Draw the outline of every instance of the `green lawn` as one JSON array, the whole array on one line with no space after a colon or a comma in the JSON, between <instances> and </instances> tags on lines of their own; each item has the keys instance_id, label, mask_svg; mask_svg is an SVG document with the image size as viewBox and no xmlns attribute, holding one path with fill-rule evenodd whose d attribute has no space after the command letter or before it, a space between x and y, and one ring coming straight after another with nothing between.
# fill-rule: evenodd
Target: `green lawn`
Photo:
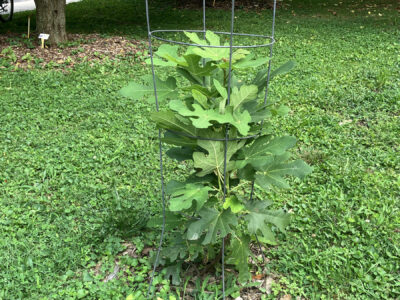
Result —
<instances>
[{"instance_id":1,"label":"green lawn","mask_svg":"<svg viewBox=\"0 0 400 300\"><path fill-rule=\"evenodd\" d=\"M291 113L274 125L280 135L287 133L298 137L297 154L314 166L314 172L303 182L295 181L291 190L270 192L269 197L292 213L292 221L286 236L281 236L280 243L266 252L275 283L266 299L275 299L285 294L311 299L400 299L400 73L399 20L396 1L311 1L289 1L277 13L276 38L273 66L292 58L297 61L297 69L273 82L269 94L291 108ZM146 281L151 265L145 258L119 257L120 265L125 274L107 283L101 280L113 271L117 254L123 252L127 241L136 246L138 252L158 238L158 233L144 232L148 216L160 212L160 198L156 130L145 116L155 107L145 101L136 102L122 97L117 91L129 81L149 72L148 68L132 57L105 60L101 63L83 62L71 69L43 68L13 71L12 66L0 69L0 299L122 299L132 293L148 290ZM68 6L67 16L69 32L127 36L136 39L146 40L146 26L142 1L85 0ZM201 28L201 11L171 9L168 0L153 4L152 17L154 28ZM271 19L271 11L257 12L237 10L236 29L242 32L264 33ZM208 9L209 28L227 30L229 17L226 11ZM27 13L20 13L11 24L0 24L0 34L10 31L24 33ZM186 171L186 166L166 160L167 178L174 178ZM194 290L198 300L214 295L204 292L218 289L215 284L204 284L203 292ZM155 281L164 287L158 295L165 300L171 287L158 276ZM0 66L10 66L8 58L0 56ZM268 53L264 48L259 54Z\"/></svg>"}]
</instances>

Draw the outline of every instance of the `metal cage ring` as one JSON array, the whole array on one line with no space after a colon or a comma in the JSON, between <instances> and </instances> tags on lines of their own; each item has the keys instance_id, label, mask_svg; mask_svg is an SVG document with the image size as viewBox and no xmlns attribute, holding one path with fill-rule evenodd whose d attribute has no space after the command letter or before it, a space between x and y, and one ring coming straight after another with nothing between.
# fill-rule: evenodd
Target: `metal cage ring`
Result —
<instances>
[{"instance_id":1,"label":"metal cage ring","mask_svg":"<svg viewBox=\"0 0 400 300\"><path fill-rule=\"evenodd\" d=\"M160 33L181 33L185 32L198 33L206 33L202 30L155 30L149 32L149 36L155 39L166 42L174 44L207 48L228 48L226 49L235 48L250 48L271 47L275 43L275 39L271 36L255 34L241 33L233 33L233 36L241 36L266 39L269 41L268 43L251 45L219 45L221 46L213 45L205 45L192 43L188 43L174 40L170 39L164 38L158 35ZM213 33L221 35L226 35L230 36L232 33L226 32L213 31Z\"/></svg>"}]
</instances>

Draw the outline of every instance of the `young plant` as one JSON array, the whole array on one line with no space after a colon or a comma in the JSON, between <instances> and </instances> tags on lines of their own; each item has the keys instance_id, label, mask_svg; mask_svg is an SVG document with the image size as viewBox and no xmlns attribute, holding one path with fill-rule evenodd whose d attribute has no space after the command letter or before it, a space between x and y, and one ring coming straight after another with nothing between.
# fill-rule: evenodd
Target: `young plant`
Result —
<instances>
[{"instance_id":1,"label":"young plant","mask_svg":"<svg viewBox=\"0 0 400 300\"><path fill-rule=\"evenodd\" d=\"M239 272L239 282L246 282L250 277L248 262L250 254L250 243L257 238L262 243L276 244L274 233L276 229L284 232L290 217L282 210L271 209L272 201L256 194L249 200L253 182L261 189L268 190L272 187L289 188L284 176L289 175L301 178L311 172L311 168L302 160L291 160L290 148L294 147L296 139L290 136L279 137L271 128L270 117L287 113L287 108L270 102L264 105L264 99L268 70L264 69L258 72L250 83L241 82L233 74L229 79L229 48L190 47L180 56L178 47L164 44L158 48L152 63L156 65L176 68L177 77L169 76L165 81L156 76L158 101L170 100L166 103L167 109L151 113L151 119L165 131L162 141L173 146L165 153L179 162L189 160L193 162L194 172L183 182L172 180L166 185L166 192L169 198L166 226L171 235L170 244L162 250L162 262L167 265L167 276L172 276L173 283L179 283L180 271L183 262L194 261L201 259L205 262L218 262L220 257L214 246L218 246L225 237L227 264L234 265ZM233 72L248 72L267 63L269 58L257 58L244 48L233 51L231 68ZM121 91L124 95L138 99L153 92L152 76L144 78L145 84L131 83ZM192 42L201 45L220 45L220 38L208 30L205 41L193 33L184 33ZM270 79L291 69L294 63L288 62L270 74ZM161 225L161 220L157 218L149 221L149 226ZM186 85L177 87L178 76L186 79ZM229 81L231 85L228 104L228 87ZM225 141L227 131L228 141Z\"/></svg>"}]
</instances>

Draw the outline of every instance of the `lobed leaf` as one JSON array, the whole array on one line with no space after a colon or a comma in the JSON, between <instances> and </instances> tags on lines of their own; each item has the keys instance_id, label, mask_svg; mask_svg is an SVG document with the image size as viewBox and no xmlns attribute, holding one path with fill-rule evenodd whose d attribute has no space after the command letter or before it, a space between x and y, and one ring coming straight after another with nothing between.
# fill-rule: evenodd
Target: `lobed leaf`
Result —
<instances>
[{"instance_id":1,"label":"lobed leaf","mask_svg":"<svg viewBox=\"0 0 400 300\"><path fill-rule=\"evenodd\" d=\"M178 119L174 112L170 111L161 111L157 112L154 112L150 114L150 118L160 127L166 129L182 132L189 135L194 136L196 136L197 132L196 128L189 124L189 125L185 123Z\"/></svg>"},{"instance_id":2,"label":"lobed leaf","mask_svg":"<svg viewBox=\"0 0 400 300\"><path fill-rule=\"evenodd\" d=\"M211 61L207 62L204 66L200 66L200 62L201 58L200 56L192 54L188 54L190 55L185 55L184 58L186 60L187 66L183 67L185 69L193 76L201 76L199 77L206 76L210 76L212 72L213 71L218 67L214 65L213 66Z\"/></svg>"},{"instance_id":3,"label":"lobed leaf","mask_svg":"<svg viewBox=\"0 0 400 300\"><path fill-rule=\"evenodd\" d=\"M179 47L176 45L162 44L154 54L159 57L164 59L168 61L160 65L174 66L178 66L176 65L183 66L187 66L187 64L185 60L181 57L178 54ZM159 60L154 61L154 57L153 59L153 64L154 62L159 63L163 61ZM148 59L145 61L148 62Z\"/></svg>"},{"instance_id":4,"label":"lobed leaf","mask_svg":"<svg viewBox=\"0 0 400 300\"><path fill-rule=\"evenodd\" d=\"M256 68L267 63L270 59L269 57L265 57L256 59L252 59L254 58L254 54L250 54L234 63L233 68L236 69L255 68Z\"/></svg>"},{"instance_id":5,"label":"lobed leaf","mask_svg":"<svg viewBox=\"0 0 400 300\"><path fill-rule=\"evenodd\" d=\"M232 212L236 214L244 209L244 205L239 201L237 197L233 195L234 196L227 197L223 205L223 208L226 209L230 208Z\"/></svg>"},{"instance_id":6,"label":"lobed leaf","mask_svg":"<svg viewBox=\"0 0 400 300\"><path fill-rule=\"evenodd\" d=\"M251 122L251 118L250 114L246 111L242 112L237 112L227 111L223 114L221 114L217 111L212 109L204 110L200 105L196 104L192 104L193 110L190 110L184 102L178 100L174 100L169 103L169 107L174 111L178 112L182 116L189 117L192 122L193 126L200 129L209 127L213 125L211 122L214 121L220 124L226 124L228 123L236 127L240 134L246 135L250 129L249 122Z\"/></svg>"},{"instance_id":7,"label":"lobed leaf","mask_svg":"<svg viewBox=\"0 0 400 300\"><path fill-rule=\"evenodd\" d=\"M129 83L129 85L121 89L120 92L123 96L136 100L140 100L142 98L146 96L153 95L149 99L149 101L155 101L154 90L153 79L151 75L142 77L145 83L141 84L134 82ZM177 97L178 95L176 81L176 79L172 77L168 77L165 81L162 80L156 76L155 80L157 91L157 97L158 101L162 101L166 99L172 99Z\"/></svg>"},{"instance_id":8,"label":"lobed leaf","mask_svg":"<svg viewBox=\"0 0 400 300\"><path fill-rule=\"evenodd\" d=\"M182 226L182 222L183 222L182 216L175 214L177 213L168 212L167 210L165 219L166 221L166 227L164 227L168 230L172 230L175 229L180 226ZM163 217L161 216L156 216L150 218L147 223L147 227L152 228L162 226L163 222Z\"/></svg>"},{"instance_id":9,"label":"lobed leaf","mask_svg":"<svg viewBox=\"0 0 400 300\"><path fill-rule=\"evenodd\" d=\"M232 109L236 110L239 108L246 102L253 100L257 98L258 91L257 86L253 85L245 85L241 86L240 91L237 87L233 87L230 99L230 105L234 108Z\"/></svg>"},{"instance_id":10,"label":"lobed leaf","mask_svg":"<svg viewBox=\"0 0 400 300\"><path fill-rule=\"evenodd\" d=\"M269 159L261 165L257 166L256 169L260 171L255 175L255 183L265 189L269 189L273 185L282 188L289 188L289 185L284 178L285 175L290 175L302 178L312 172L312 168L307 165L303 160L297 160L289 163L285 163L290 156L289 153L286 153L282 155L273 156L273 159Z\"/></svg>"},{"instance_id":11,"label":"lobed leaf","mask_svg":"<svg viewBox=\"0 0 400 300\"><path fill-rule=\"evenodd\" d=\"M202 176L212 173L215 171L220 174L223 174L224 158L225 158L224 147L224 142L222 141L202 140L198 140L198 145L202 148L206 150L208 154L201 152L194 152L193 155L194 164L195 168L202 169L197 175ZM230 141L227 143L228 147L227 152L227 170L233 169L234 163L230 161L231 157L244 145L245 141ZM209 138L216 137L216 135L211 132L204 136Z\"/></svg>"},{"instance_id":12,"label":"lobed leaf","mask_svg":"<svg viewBox=\"0 0 400 300\"><path fill-rule=\"evenodd\" d=\"M193 32L184 32L185 35L194 43L200 45L207 45L209 44L205 41L207 40L201 39L199 38L197 33Z\"/></svg>"},{"instance_id":13,"label":"lobed leaf","mask_svg":"<svg viewBox=\"0 0 400 300\"><path fill-rule=\"evenodd\" d=\"M288 225L290 220L289 215L281 210L269 210L268 208L272 203L268 201L256 201L247 204L246 208L249 212L245 217L245 219L248 223L248 229L250 233L260 235L264 241L270 243L275 244L275 237L268 224L272 224L276 226L280 231L285 232L285 229Z\"/></svg>"},{"instance_id":14,"label":"lobed leaf","mask_svg":"<svg viewBox=\"0 0 400 300\"><path fill-rule=\"evenodd\" d=\"M197 211L201 209L208 198L208 192L213 189L209 187L201 184L188 183L184 183L178 182L173 180L167 184L167 194L171 195L169 207L170 211L180 211L188 209L192 206L192 202L196 200L196 209Z\"/></svg>"},{"instance_id":15,"label":"lobed leaf","mask_svg":"<svg viewBox=\"0 0 400 300\"><path fill-rule=\"evenodd\" d=\"M218 46L222 45L220 43L220 39L218 35L211 31L207 31L206 34L206 38L209 42L210 45Z\"/></svg>"},{"instance_id":16,"label":"lobed leaf","mask_svg":"<svg viewBox=\"0 0 400 300\"><path fill-rule=\"evenodd\" d=\"M188 147L175 147L170 149L166 152L167 156L174 159L180 162L183 161L192 159L193 149Z\"/></svg>"},{"instance_id":17,"label":"lobed leaf","mask_svg":"<svg viewBox=\"0 0 400 300\"><path fill-rule=\"evenodd\" d=\"M197 240L201 237L204 232L206 232L206 235L202 243L204 245L217 242L217 235L221 238L226 236L233 231L231 228L237 226L237 219L236 215L229 210L224 210L220 212L214 208L208 208L204 207L199 211L200 219L190 224L187 231L187 238L190 240Z\"/></svg>"},{"instance_id":18,"label":"lobed leaf","mask_svg":"<svg viewBox=\"0 0 400 300\"><path fill-rule=\"evenodd\" d=\"M174 285L179 286L181 282L180 274L181 270L181 267L182 263L176 263L165 268L166 273L165 276L167 279L171 278L173 286Z\"/></svg>"},{"instance_id":19,"label":"lobed leaf","mask_svg":"<svg viewBox=\"0 0 400 300\"><path fill-rule=\"evenodd\" d=\"M269 135L259 137L255 142L248 147L242 149L239 154L239 158L242 160L239 164L240 164L240 168L247 164L253 165L253 167L257 167L263 164L264 160L266 163L268 159L271 155L280 155L284 154L287 150L291 148L296 144L296 140L294 137L288 136L273 138Z\"/></svg>"},{"instance_id":20,"label":"lobed leaf","mask_svg":"<svg viewBox=\"0 0 400 300\"><path fill-rule=\"evenodd\" d=\"M229 123L235 127L239 132L241 134L244 136L247 135L250 129L250 125L248 124L252 121L252 117L248 111L244 111L240 112L237 110L232 112L229 110L233 107L229 107L225 109L225 113L229 112L230 113L232 114L233 119Z\"/></svg>"},{"instance_id":21,"label":"lobed leaf","mask_svg":"<svg viewBox=\"0 0 400 300\"><path fill-rule=\"evenodd\" d=\"M199 47L194 48L189 47L188 52L188 54L195 54L201 57L206 59L210 59L214 61L219 61L228 57L229 57L229 49L227 48L208 48L210 47L204 48L197 48Z\"/></svg>"},{"instance_id":22,"label":"lobed leaf","mask_svg":"<svg viewBox=\"0 0 400 300\"><path fill-rule=\"evenodd\" d=\"M248 258L250 255L250 236L242 234L244 235L235 236L232 240L229 247L230 253L227 259L227 264L232 264L236 266L239 272L238 279L240 283L245 283L250 279L251 275L249 271L248 262Z\"/></svg>"}]
</instances>

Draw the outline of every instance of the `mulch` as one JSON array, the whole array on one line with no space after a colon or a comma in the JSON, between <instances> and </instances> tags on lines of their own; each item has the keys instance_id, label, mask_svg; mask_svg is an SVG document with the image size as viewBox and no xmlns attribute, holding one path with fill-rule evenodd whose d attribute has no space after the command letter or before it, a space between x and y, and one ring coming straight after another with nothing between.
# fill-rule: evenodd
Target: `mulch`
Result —
<instances>
[{"instance_id":1,"label":"mulch","mask_svg":"<svg viewBox=\"0 0 400 300\"><path fill-rule=\"evenodd\" d=\"M67 43L57 46L50 46L46 45L44 49L41 46L39 39L33 38L28 39L14 34L0 35L0 53L6 48L10 48L15 56L12 63L17 68L28 69L38 65L43 66L51 65L52 67L71 68L76 64L86 61L100 61L106 59L116 59L129 56L134 57L140 56L147 49L147 44L142 41L134 40L119 36L107 37L103 37L98 34L69 34ZM0 59L6 56L0 54Z\"/></svg>"}]
</instances>

